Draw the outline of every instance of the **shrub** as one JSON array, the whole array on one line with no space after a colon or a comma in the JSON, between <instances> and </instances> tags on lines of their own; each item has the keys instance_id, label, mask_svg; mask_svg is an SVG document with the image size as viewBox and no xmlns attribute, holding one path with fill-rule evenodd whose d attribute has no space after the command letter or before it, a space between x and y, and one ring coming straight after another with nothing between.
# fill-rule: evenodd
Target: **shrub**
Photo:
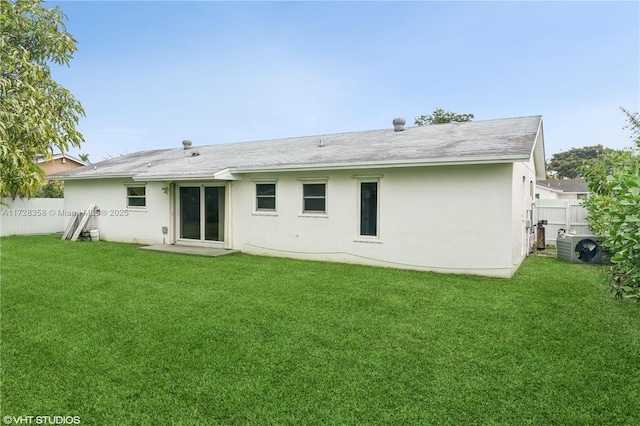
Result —
<instances>
[{"instance_id":1,"label":"shrub","mask_svg":"<svg viewBox=\"0 0 640 426\"><path fill-rule=\"evenodd\" d=\"M590 195L584 203L589 215L588 220L593 231L604 238L603 245L611 251L610 279L613 290L618 297L627 297L640 299L640 115L622 109L627 116L633 135L636 147L628 150L609 152L588 167L583 167L584 179L588 183Z\"/></svg>"},{"instance_id":2,"label":"shrub","mask_svg":"<svg viewBox=\"0 0 640 426\"><path fill-rule=\"evenodd\" d=\"M37 198L64 198L64 187L62 181L49 181L37 190L35 196Z\"/></svg>"}]
</instances>

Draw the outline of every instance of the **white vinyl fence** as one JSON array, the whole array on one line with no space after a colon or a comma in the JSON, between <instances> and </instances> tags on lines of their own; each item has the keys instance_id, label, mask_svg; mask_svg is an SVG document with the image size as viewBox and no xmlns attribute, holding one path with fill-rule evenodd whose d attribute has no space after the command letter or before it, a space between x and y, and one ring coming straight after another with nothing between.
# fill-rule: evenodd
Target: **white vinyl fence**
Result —
<instances>
[{"instance_id":1,"label":"white vinyl fence","mask_svg":"<svg viewBox=\"0 0 640 426\"><path fill-rule=\"evenodd\" d=\"M576 235L593 235L593 233L589 228L587 220L587 211L581 204L581 200L573 199L538 199L535 204L534 219L535 225L541 220L547 220L547 225L544 225L545 231L545 238L546 244L555 245L559 229L563 229L568 233L572 233Z\"/></svg>"},{"instance_id":2,"label":"white vinyl fence","mask_svg":"<svg viewBox=\"0 0 640 426\"><path fill-rule=\"evenodd\" d=\"M43 198L21 199L2 198L3 205L0 205L0 237L11 235L23 235L60 233L64 231L66 224L70 218L64 211L64 199L60 198Z\"/></svg>"}]
</instances>

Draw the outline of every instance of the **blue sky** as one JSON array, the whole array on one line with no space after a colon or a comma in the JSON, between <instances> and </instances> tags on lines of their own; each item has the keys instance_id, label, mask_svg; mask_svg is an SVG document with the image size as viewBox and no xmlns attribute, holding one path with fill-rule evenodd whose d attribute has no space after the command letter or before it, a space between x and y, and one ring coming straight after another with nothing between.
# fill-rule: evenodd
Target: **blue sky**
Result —
<instances>
[{"instance_id":1,"label":"blue sky","mask_svg":"<svg viewBox=\"0 0 640 426\"><path fill-rule=\"evenodd\" d=\"M634 2L141 2L46 2L46 8L58 4L68 17L66 27L79 43L70 67L55 67L54 78L75 95L87 111L79 126L87 142L71 154L88 153L92 161L148 149L179 147L185 138L199 145L388 128L394 117L405 117L409 125L416 116L430 113L437 108L475 115L476 120L535 115L543 115L546 156L572 148L600 144L618 149L632 145L620 107L640 112L640 3Z\"/></svg>"}]
</instances>

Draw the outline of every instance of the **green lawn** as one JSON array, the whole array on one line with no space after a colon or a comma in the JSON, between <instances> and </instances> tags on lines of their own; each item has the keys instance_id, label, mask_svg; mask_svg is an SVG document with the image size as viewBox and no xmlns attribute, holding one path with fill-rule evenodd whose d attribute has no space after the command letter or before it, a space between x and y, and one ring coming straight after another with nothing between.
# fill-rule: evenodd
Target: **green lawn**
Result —
<instances>
[{"instance_id":1,"label":"green lawn","mask_svg":"<svg viewBox=\"0 0 640 426\"><path fill-rule=\"evenodd\" d=\"M640 424L640 305L612 299L600 277L598 266L574 265L548 258L530 257L512 280L456 276L234 254L214 259L144 251L127 244L61 241L57 236L1 238L1 415L46 415L79 416L83 425L138 424L419 424L592 425Z\"/></svg>"}]
</instances>

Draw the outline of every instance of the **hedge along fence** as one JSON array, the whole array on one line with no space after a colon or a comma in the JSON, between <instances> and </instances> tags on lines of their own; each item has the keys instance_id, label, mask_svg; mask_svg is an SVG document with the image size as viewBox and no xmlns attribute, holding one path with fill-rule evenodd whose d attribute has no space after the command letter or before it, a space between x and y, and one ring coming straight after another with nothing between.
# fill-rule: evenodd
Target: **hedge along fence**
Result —
<instances>
[{"instance_id":1,"label":"hedge along fence","mask_svg":"<svg viewBox=\"0 0 640 426\"><path fill-rule=\"evenodd\" d=\"M60 198L43 198L21 199L2 198L0 206L0 237L12 235L50 234L63 232L70 216L65 214L64 207L64 199Z\"/></svg>"},{"instance_id":2,"label":"hedge along fence","mask_svg":"<svg viewBox=\"0 0 640 426\"><path fill-rule=\"evenodd\" d=\"M607 152L601 157L592 162L581 167L581 171L592 195L587 198L585 205L589 213L591 227L605 238L603 243L611 252L610 278L616 295L635 298L640 302L640 130L640 113L632 113L621 107L627 117L628 125L624 128L631 129L635 147L618 151L612 150Z\"/></svg>"}]
</instances>

